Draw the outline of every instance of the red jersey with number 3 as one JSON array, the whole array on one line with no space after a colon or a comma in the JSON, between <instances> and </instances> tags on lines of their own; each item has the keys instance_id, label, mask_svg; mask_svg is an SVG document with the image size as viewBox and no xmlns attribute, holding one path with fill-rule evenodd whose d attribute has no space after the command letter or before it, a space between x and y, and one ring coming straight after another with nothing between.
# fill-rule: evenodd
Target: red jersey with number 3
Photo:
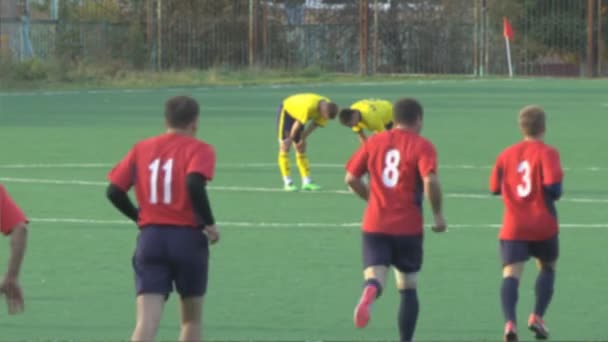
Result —
<instances>
[{"instance_id":1,"label":"red jersey with number 3","mask_svg":"<svg viewBox=\"0 0 608 342\"><path fill-rule=\"evenodd\" d=\"M563 174L558 151L552 147L540 141L524 141L507 148L500 154L492 171L490 181L490 190L495 193L501 193L504 204L504 212L502 229L499 234L499 238L505 240L518 240L535 241L549 239L558 233L558 222L553 199L546 194L545 188L555 184L562 184Z\"/></svg>"},{"instance_id":2,"label":"red jersey with number 3","mask_svg":"<svg viewBox=\"0 0 608 342\"><path fill-rule=\"evenodd\" d=\"M17 225L21 223L27 223L27 219L25 215L21 209L17 205L10 196L6 190L3 185L0 184L0 232L5 235L9 235Z\"/></svg>"},{"instance_id":3,"label":"red jersey with number 3","mask_svg":"<svg viewBox=\"0 0 608 342\"><path fill-rule=\"evenodd\" d=\"M136 196L139 207L139 226L143 227L147 225L168 225L194 227L198 225L194 215L186 184L186 176L191 173L199 173L209 181L213 178L215 170L215 153L212 146L189 136L178 134L168 133L141 141L134 146L124 159L119 162L109 174L108 178L110 182L124 191L128 191L134 185Z\"/></svg>"},{"instance_id":4,"label":"red jersey with number 3","mask_svg":"<svg viewBox=\"0 0 608 342\"><path fill-rule=\"evenodd\" d=\"M369 173L370 195L363 219L363 232L380 233L394 235L421 235L423 231L423 219L422 210L423 188L422 179L428 175L437 172L437 158L436 151L432 143L417 133L400 129L395 129L372 135L366 142L351 158L346 165L346 170L357 178Z\"/></svg>"}]
</instances>

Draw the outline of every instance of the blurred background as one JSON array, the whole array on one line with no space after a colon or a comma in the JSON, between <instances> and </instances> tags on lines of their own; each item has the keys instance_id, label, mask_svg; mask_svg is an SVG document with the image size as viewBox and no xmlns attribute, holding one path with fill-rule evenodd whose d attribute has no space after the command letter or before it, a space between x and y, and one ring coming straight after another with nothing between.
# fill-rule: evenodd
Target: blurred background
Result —
<instances>
[{"instance_id":1,"label":"blurred background","mask_svg":"<svg viewBox=\"0 0 608 342\"><path fill-rule=\"evenodd\" d=\"M515 75L592 77L608 75L608 51L608 0L283 0L0 0L0 70L5 78L69 80L88 69L111 75L131 70L160 71L193 69L226 72L243 69L298 71L312 74L325 72L369 75L380 74L422 74L501 75L508 72L503 34L503 17L507 17L513 26L514 38L511 42Z\"/></svg>"}]
</instances>

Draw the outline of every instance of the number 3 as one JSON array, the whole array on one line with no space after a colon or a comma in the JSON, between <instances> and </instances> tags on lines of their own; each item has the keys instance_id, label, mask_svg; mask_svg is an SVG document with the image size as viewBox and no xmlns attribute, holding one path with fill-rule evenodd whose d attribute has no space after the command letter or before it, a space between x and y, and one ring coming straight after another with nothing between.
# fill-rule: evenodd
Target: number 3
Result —
<instances>
[{"instance_id":1,"label":"number 3","mask_svg":"<svg viewBox=\"0 0 608 342\"><path fill-rule=\"evenodd\" d=\"M399 178L399 172L398 168L400 161L400 152L396 149L391 149L386 153L385 158L385 168L383 169L382 178L384 185L389 188L393 188L397 185Z\"/></svg>"},{"instance_id":2,"label":"number 3","mask_svg":"<svg viewBox=\"0 0 608 342\"><path fill-rule=\"evenodd\" d=\"M524 198L528 196L531 192L532 187L530 175L530 165L528 161L522 161L518 166L517 172L522 174L522 184L517 185L517 192L520 197Z\"/></svg>"}]
</instances>

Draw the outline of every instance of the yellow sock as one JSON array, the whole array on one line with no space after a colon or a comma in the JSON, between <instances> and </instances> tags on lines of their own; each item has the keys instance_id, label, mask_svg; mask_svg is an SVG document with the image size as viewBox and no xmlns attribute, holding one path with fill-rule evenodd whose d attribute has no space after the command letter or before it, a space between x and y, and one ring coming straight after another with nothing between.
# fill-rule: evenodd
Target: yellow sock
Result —
<instances>
[{"instance_id":1,"label":"yellow sock","mask_svg":"<svg viewBox=\"0 0 608 342\"><path fill-rule=\"evenodd\" d=\"M310 181L310 172L309 161L306 155L307 154L304 154L296 153L296 162L301 175L302 179L304 183L309 183Z\"/></svg>"},{"instance_id":2,"label":"yellow sock","mask_svg":"<svg viewBox=\"0 0 608 342\"><path fill-rule=\"evenodd\" d=\"M287 152L280 151L278 157L278 163L281 174L283 178L286 183L290 182L290 165L289 156Z\"/></svg>"}]
</instances>

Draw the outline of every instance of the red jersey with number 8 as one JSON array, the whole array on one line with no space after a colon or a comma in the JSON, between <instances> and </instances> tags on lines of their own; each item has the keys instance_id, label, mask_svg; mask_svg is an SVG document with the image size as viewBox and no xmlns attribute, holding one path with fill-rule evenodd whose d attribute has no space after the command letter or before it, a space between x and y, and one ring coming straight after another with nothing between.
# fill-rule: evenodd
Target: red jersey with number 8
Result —
<instances>
[{"instance_id":1,"label":"red jersey with number 8","mask_svg":"<svg viewBox=\"0 0 608 342\"><path fill-rule=\"evenodd\" d=\"M499 155L491 173L490 184L490 190L496 194L501 193L504 204L504 212L502 228L498 237L503 240L514 240L535 241L549 239L558 233L558 224L554 201L546 192L546 187L562 183L563 174L558 151L554 148L540 141L530 141L521 142L507 148Z\"/></svg>"},{"instance_id":2,"label":"red jersey with number 8","mask_svg":"<svg viewBox=\"0 0 608 342\"><path fill-rule=\"evenodd\" d=\"M139 226L143 227L147 225L165 225L193 227L197 225L186 185L186 176L191 173L199 173L209 181L213 178L215 170L215 153L213 147L201 141L189 136L178 134L168 133L141 141L135 145L122 161L117 164L108 176L110 182L124 191L128 191L134 185L139 209Z\"/></svg>"},{"instance_id":3,"label":"red jersey with number 8","mask_svg":"<svg viewBox=\"0 0 608 342\"><path fill-rule=\"evenodd\" d=\"M369 173L370 195L363 219L363 231L373 233L381 233L393 235L421 235L423 231L423 217L422 213L423 185L422 179L428 175L437 172L437 156L435 148L431 142L414 132L401 129L394 129L371 136L366 142L351 158L346 165L346 170L357 178Z\"/></svg>"}]
</instances>

